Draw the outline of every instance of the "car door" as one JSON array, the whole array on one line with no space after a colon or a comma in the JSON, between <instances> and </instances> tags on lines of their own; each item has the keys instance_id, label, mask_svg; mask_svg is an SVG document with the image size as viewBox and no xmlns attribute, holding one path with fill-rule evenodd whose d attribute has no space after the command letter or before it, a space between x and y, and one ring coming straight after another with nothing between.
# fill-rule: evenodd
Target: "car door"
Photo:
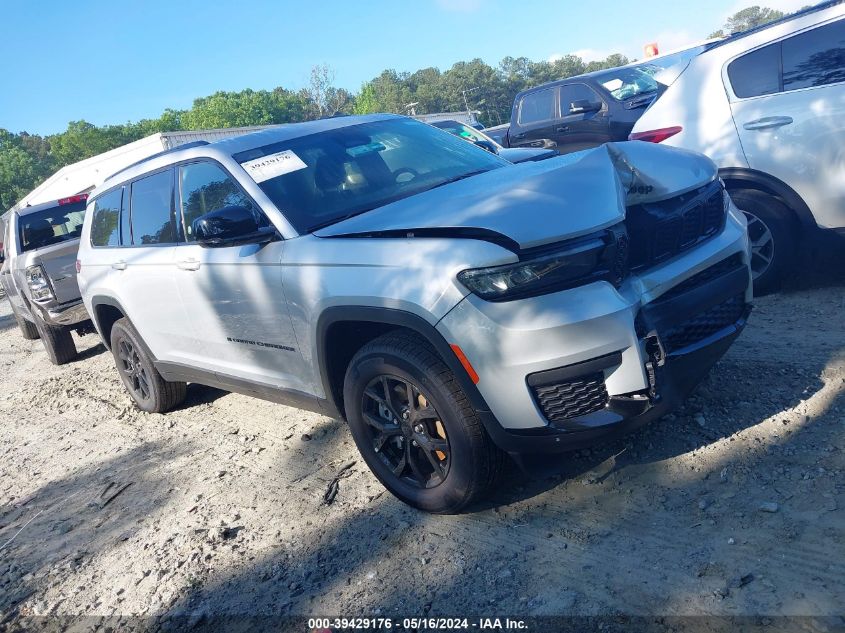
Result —
<instances>
[{"instance_id":1,"label":"car door","mask_svg":"<svg viewBox=\"0 0 845 633\"><path fill-rule=\"evenodd\" d=\"M561 85L559 96L561 116L554 130L558 151L562 153L568 153L594 147L611 140L608 120L608 106L596 91L583 82Z\"/></svg>"},{"instance_id":2,"label":"car door","mask_svg":"<svg viewBox=\"0 0 845 633\"><path fill-rule=\"evenodd\" d=\"M283 242L216 247L204 247L196 243L193 222L207 213L227 207L238 206L250 208L261 223L270 224L261 211L225 169L216 162L206 160L180 165L178 169L181 214L185 241L177 247L174 265L181 297L192 328L199 340L200 366L216 372L222 382L232 384L247 381L267 387L313 393L313 385L304 380L304 364L293 330L282 285L281 265Z\"/></svg>"},{"instance_id":3,"label":"car door","mask_svg":"<svg viewBox=\"0 0 845 633\"><path fill-rule=\"evenodd\" d=\"M129 210L128 235L123 236L121 248L109 248L107 255L112 277L109 281L128 317L157 360L188 364L193 360L196 343L193 330L187 319L180 300L173 263L176 245L179 240L175 209L173 168L167 168L135 180L128 186Z\"/></svg>"},{"instance_id":4,"label":"car door","mask_svg":"<svg viewBox=\"0 0 845 633\"><path fill-rule=\"evenodd\" d=\"M726 68L726 81L730 86L731 109L744 153L751 168L772 175L792 187L808 205L820 226L832 228L845 226L845 143L845 19L838 19L749 52L729 62Z\"/></svg>"},{"instance_id":5,"label":"car door","mask_svg":"<svg viewBox=\"0 0 845 633\"><path fill-rule=\"evenodd\" d=\"M558 102L557 98L558 88L554 86L536 90L522 95L515 105L514 121L508 133L510 147L554 147L554 129L559 117Z\"/></svg>"}]
</instances>

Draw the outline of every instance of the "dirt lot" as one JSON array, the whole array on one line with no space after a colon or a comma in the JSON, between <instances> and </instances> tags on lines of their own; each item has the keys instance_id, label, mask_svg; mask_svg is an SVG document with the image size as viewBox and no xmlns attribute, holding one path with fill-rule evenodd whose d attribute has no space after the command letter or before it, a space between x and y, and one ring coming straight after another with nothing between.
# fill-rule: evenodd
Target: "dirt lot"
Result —
<instances>
[{"instance_id":1,"label":"dirt lot","mask_svg":"<svg viewBox=\"0 0 845 633\"><path fill-rule=\"evenodd\" d=\"M427 516L392 499L363 465L342 422L192 384L184 407L166 416L138 413L120 384L109 355L92 335L78 340L82 358L63 368L51 367L39 342L22 340L4 300L0 314L0 447L0 626L21 624L21 616L52 614L142 615L152 627L180 621L192 626L220 615L332 614L433 615L653 614L810 615L820 630L841 624L845 592L845 287L840 281L758 300L749 328L681 411L625 439L586 452L533 462L535 473L527 478L514 467L490 504L460 516ZM332 505L323 504L328 483L349 464Z\"/></svg>"}]
</instances>

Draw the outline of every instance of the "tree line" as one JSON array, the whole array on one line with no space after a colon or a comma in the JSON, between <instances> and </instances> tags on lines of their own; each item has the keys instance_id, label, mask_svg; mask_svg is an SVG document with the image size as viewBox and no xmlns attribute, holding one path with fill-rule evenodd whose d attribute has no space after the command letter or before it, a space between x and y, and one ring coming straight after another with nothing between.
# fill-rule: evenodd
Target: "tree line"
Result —
<instances>
[{"instance_id":1,"label":"tree line","mask_svg":"<svg viewBox=\"0 0 845 633\"><path fill-rule=\"evenodd\" d=\"M244 90L236 92L221 92L195 99L191 107L184 110L167 109L157 118L122 124L97 126L83 120L70 122L64 132L44 136L22 132L16 133L0 128L0 212L9 208L61 167L107 151L157 132L164 132L297 122L329 116L337 112L360 114L379 112L407 113L410 103L417 114L471 109L480 112L479 120L488 126L508 122L514 96L523 89L547 82L629 63L629 58L614 53L603 60L587 62L575 55L566 55L550 61L533 61L525 57L505 57L495 68L480 59L458 62L444 72L433 66L410 73L389 69L363 84L357 94L335 86L334 72L326 65L314 66L308 86L297 91L279 87L272 90ZM759 7L751 7L731 16L720 34L736 32L784 16L781 12Z\"/></svg>"}]
</instances>

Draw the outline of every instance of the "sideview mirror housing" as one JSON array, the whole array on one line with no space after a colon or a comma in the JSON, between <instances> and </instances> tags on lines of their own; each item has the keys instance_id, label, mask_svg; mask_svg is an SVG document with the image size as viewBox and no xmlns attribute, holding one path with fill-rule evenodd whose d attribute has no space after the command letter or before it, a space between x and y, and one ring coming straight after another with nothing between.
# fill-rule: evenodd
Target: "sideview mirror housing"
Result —
<instances>
[{"instance_id":1,"label":"sideview mirror housing","mask_svg":"<svg viewBox=\"0 0 845 633\"><path fill-rule=\"evenodd\" d=\"M569 114L577 114L601 111L602 105L600 102L592 102L588 100L577 100L570 103Z\"/></svg>"},{"instance_id":2,"label":"sideview mirror housing","mask_svg":"<svg viewBox=\"0 0 845 633\"><path fill-rule=\"evenodd\" d=\"M271 226L261 226L258 221L252 209L241 206L227 206L199 217L192 222L192 229L198 244L204 247L219 247L234 246L246 244L261 244L271 241L276 238L276 230Z\"/></svg>"}]
</instances>

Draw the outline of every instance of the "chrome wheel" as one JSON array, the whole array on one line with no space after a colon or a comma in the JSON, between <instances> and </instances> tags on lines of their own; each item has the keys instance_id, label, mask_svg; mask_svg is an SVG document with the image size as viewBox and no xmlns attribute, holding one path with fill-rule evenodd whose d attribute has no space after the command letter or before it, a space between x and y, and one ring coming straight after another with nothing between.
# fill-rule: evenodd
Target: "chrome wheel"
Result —
<instances>
[{"instance_id":1,"label":"chrome wheel","mask_svg":"<svg viewBox=\"0 0 845 633\"><path fill-rule=\"evenodd\" d=\"M364 391L362 406L362 412L374 451L396 477L419 488L432 488L441 484L447 477L450 465L450 448L444 425L438 413L416 385L395 376L382 375L371 380Z\"/></svg>"},{"instance_id":2,"label":"chrome wheel","mask_svg":"<svg viewBox=\"0 0 845 633\"><path fill-rule=\"evenodd\" d=\"M123 338L118 345L118 357L120 361L120 370L124 377L124 380L130 390L136 398L147 401L150 397L150 381L146 371L136 350L129 340Z\"/></svg>"},{"instance_id":3,"label":"chrome wheel","mask_svg":"<svg viewBox=\"0 0 845 633\"><path fill-rule=\"evenodd\" d=\"M774 258L774 239L771 231L767 225L757 216L747 211L742 211L747 219L748 229L748 233L752 248L751 261L752 277L755 280L764 274L770 267Z\"/></svg>"}]
</instances>

